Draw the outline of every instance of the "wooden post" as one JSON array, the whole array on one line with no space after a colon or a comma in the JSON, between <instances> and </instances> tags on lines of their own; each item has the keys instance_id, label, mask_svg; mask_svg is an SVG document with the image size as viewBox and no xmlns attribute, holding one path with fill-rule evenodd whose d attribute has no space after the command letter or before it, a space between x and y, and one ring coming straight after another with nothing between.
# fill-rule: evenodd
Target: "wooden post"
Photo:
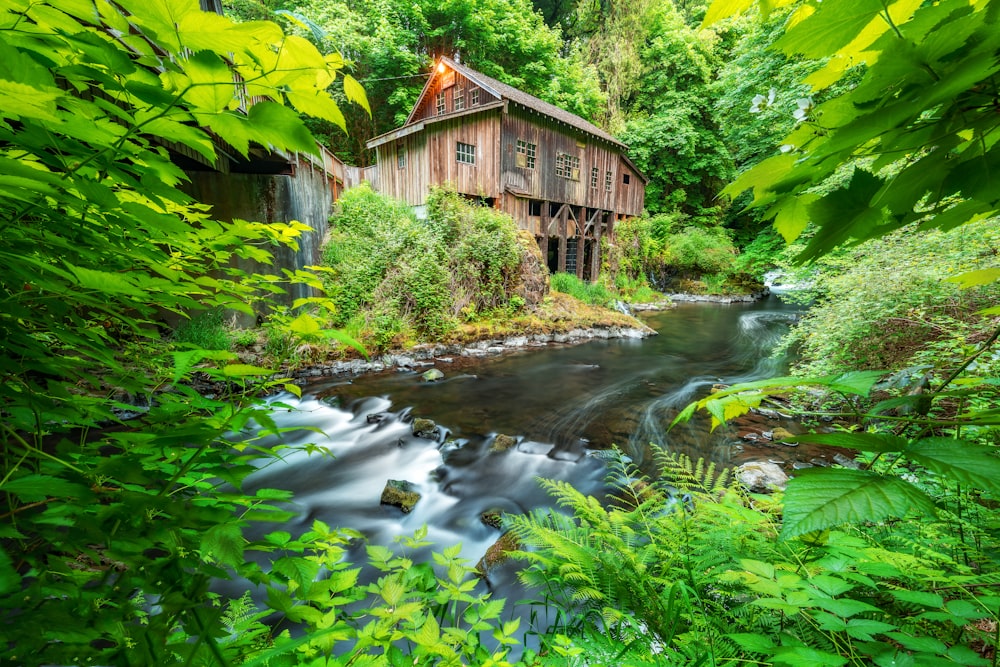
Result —
<instances>
[{"instance_id":1,"label":"wooden post","mask_svg":"<svg viewBox=\"0 0 1000 667\"><path fill-rule=\"evenodd\" d=\"M586 241L585 240L585 207L580 207L576 216L576 233L577 243L576 272L578 279L583 280Z\"/></svg>"},{"instance_id":2,"label":"wooden post","mask_svg":"<svg viewBox=\"0 0 1000 667\"><path fill-rule=\"evenodd\" d=\"M557 270L560 272L566 272L567 240L567 208L565 205L560 208L559 217L559 225L560 233L559 242L558 265Z\"/></svg>"},{"instance_id":3,"label":"wooden post","mask_svg":"<svg viewBox=\"0 0 1000 667\"><path fill-rule=\"evenodd\" d=\"M593 228L594 243L591 260L592 261L591 270L591 281L594 282L598 281L601 264L601 249L602 227L604 223L605 214L602 212L595 217Z\"/></svg>"}]
</instances>

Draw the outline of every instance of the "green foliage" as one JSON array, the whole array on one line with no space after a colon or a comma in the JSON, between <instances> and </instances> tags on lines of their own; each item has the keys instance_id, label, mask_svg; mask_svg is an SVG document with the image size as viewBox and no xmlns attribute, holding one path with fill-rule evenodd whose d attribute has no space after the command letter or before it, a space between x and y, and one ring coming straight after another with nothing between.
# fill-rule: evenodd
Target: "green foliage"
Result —
<instances>
[{"instance_id":1,"label":"green foliage","mask_svg":"<svg viewBox=\"0 0 1000 667\"><path fill-rule=\"evenodd\" d=\"M722 141L712 113L713 91L710 85L716 58L709 43L699 34L685 25L672 3L664 3L645 17L644 27L647 37L641 41L640 59L643 65L635 90L624 106L627 110L621 139L630 146L630 155L649 180L646 191L646 208L652 213L680 212L691 217L694 225L710 225L718 221L721 209L715 199L717 192L732 175L731 158Z\"/></svg>"},{"instance_id":2,"label":"green foliage","mask_svg":"<svg viewBox=\"0 0 1000 667\"><path fill-rule=\"evenodd\" d=\"M250 421L274 430L269 414L249 397L256 384L266 391L283 387L281 380L260 383L274 371L247 365L189 328L187 349L169 350L158 335L161 314L209 313L207 323L223 308L252 313L254 301L280 290L281 277L245 274L230 265L236 256L270 263L269 245L295 246L306 225L218 221L178 188L186 176L171 160L167 144L215 161L217 140L245 158L253 146L312 153L316 146L297 113L310 113L337 123L340 111L324 92L338 78L339 64L270 23L237 24L199 10L197 2L126 2L113 4L12 2L0 17L0 58L5 63L0 110L0 213L5 270L0 285L2 455L0 459L0 496L4 526L0 535L0 608L5 632L0 661L12 664L161 664L235 661L246 645L227 647L223 609L208 588L209 581L237 574L257 583L264 578L242 534L251 521L286 521L290 515L275 505L288 495L266 489L244 494L234 490L249 471L253 440L234 441ZM238 74L257 103L244 114L233 75ZM214 399L202 396L189 385L197 377L218 386ZM286 279L314 283L316 277L301 272ZM271 452L253 451L253 460Z\"/></svg>"},{"instance_id":3,"label":"green foliage","mask_svg":"<svg viewBox=\"0 0 1000 667\"><path fill-rule=\"evenodd\" d=\"M334 229L324 251L324 262L331 268L327 288L336 307L335 320L341 326L354 319L361 337L371 341L377 350L400 345L412 334L426 340L444 340L455 327L460 313L468 319L508 310L517 289L523 253L517 239L517 227L509 217L485 206L474 205L453 192L434 190L429 199L427 221L417 221L406 206L388 199L363 186L346 192L332 221Z\"/></svg>"},{"instance_id":4,"label":"green foliage","mask_svg":"<svg viewBox=\"0 0 1000 667\"><path fill-rule=\"evenodd\" d=\"M800 256L812 259L842 243L873 238L917 221L925 228L947 229L997 213L999 201L993 177L996 152L993 137L998 123L993 96L998 71L997 54L1000 47L997 13L990 2L972 5L957 0L935 4L897 3L890 10L880 4L858 1L847 4L809 3L799 9L774 47L791 57L829 60L805 80L817 94L850 76L857 81L823 101L805 98L798 111L797 126L781 141L790 151L766 159L741 175L726 191L733 196L752 189L755 207L761 208L787 240L798 238L810 220L818 229ZM849 178L827 190L814 191L846 166ZM717 16L741 10L747 3L719 2Z\"/></svg>"},{"instance_id":5,"label":"green foliage","mask_svg":"<svg viewBox=\"0 0 1000 667\"><path fill-rule=\"evenodd\" d=\"M951 232L904 230L825 259L820 270L808 278L814 283L809 294L819 300L794 328L786 344L798 346L800 358L797 366L802 372L824 374L842 372L852 368L898 370L927 362L926 349L931 344L956 347L948 362L942 348L935 364L958 364L962 342L979 335L991 322L976 312L996 302L998 286L986 285L962 290L949 276L992 266L1000 240L994 220L986 220Z\"/></svg>"},{"instance_id":6,"label":"green foliage","mask_svg":"<svg viewBox=\"0 0 1000 667\"><path fill-rule=\"evenodd\" d=\"M619 458L612 466L610 508L560 482L545 482L567 514L538 512L509 520L527 549L517 556L530 564L521 577L539 590L543 602L564 611L561 621L543 637L543 645L571 666L591 663L684 665L765 663L778 665L949 664L988 665L998 643L994 632L1000 601L995 591L1000 572L990 557L1000 544L986 512L977 512L975 496L963 495L965 517L950 512L934 522L898 522L838 531L819 531L775 541L783 513L779 502L746 496L712 465L653 449L658 472L650 479ZM861 389L858 380L842 379L843 388Z\"/></svg>"},{"instance_id":7,"label":"green foliage","mask_svg":"<svg viewBox=\"0 0 1000 667\"><path fill-rule=\"evenodd\" d=\"M595 69L565 45L560 32L547 26L528 0L471 0L464 2L443 3L427 0L405 3L370 0L349 3L342 0L308 0L295 6L297 13L322 30L318 45L324 53L339 53L351 63L352 74L366 86L372 114L346 106L347 136L328 123L314 125L315 132L350 164L369 165L372 158L364 144L366 139L394 129L405 121L428 75L433 59L446 55L486 74L584 117L592 117L603 103ZM297 31L315 40L312 30L304 26ZM256 13L240 8L240 13L249 18Z\"/></svg>"},{"instance_id":8,"label":"green foliage","mask_svg":"<svg viewBox=\"0 0 1000 667\"><path fill-rule=\"evenodd\" d=\"M551 289L560 292L567 294L585 303L606 307L611 307L616 297L609 291L605 285L599 282L589 283L581 280L572 274L557 272L551 276Z\"/></svg>"},{"instance_id":9,"label":"green foliage","mask_svg":"<svg viewBox=\"0 0 1000 667\"><path fill-rule=\"evenodd\" d=\"M708 229L696 227L686 227L661 240L663 263L681 273L698 273L717 274L731 272L736 255L736 251L725 230L719 227Z\"/></svg>"},{"instance_id":10,"label":"green foliage","mask_svg":"<svg viewBox=\"0 0 1000 667\"><path fill-rule=\"evenodd\" d=\"M182 321L174 331L172 339L179 344L205 350L229 350L233 342L225 322L224 312L220 309L214 309L203 313L200 313L189 319Z\"/></svg>"}]
</instances>

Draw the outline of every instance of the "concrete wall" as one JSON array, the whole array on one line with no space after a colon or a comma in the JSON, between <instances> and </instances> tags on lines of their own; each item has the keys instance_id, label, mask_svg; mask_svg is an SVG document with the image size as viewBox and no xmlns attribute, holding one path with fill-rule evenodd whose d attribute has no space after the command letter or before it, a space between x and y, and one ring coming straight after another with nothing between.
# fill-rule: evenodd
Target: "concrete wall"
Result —
<instances>
[{"instance_id":1,"label":"concrete wall","mask_svg":"<svg viewBox=\"0 0 1000 667\"><path fill-rule=\"evenodd\" d=\"M237 260L236 265L250 273L282 274L281 269L296 270L319 262L321 245L326 234L333 201L331 182L322 171L312 168L307 161L297 165L294 176L262 174L201 172L188 172L192 182L183 188L198 201L212 205L214 217L221 220L240 219L263 222L286 222L297 220L308 225L313 231L300 237L298 253L286 247L271 248L275 263L269 266L248 260ZM299 285L288 288L288 293L278 301L290 306L295 298L313 296L311 288Z\"/></svg>"}]
</instances>

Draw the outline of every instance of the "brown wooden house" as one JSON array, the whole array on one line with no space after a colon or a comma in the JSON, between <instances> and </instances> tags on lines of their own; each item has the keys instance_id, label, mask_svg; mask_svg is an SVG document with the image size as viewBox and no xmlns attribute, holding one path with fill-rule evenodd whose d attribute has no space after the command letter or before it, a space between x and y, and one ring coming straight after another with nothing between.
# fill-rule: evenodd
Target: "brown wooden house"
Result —
<instances>
[{"instance_id":1,"label":"brown wooden house","mask_svg":"<svg viewBox=\"0 0 1000 667\"><path fill-rule=\"evenodd\" d=\"M376 151L378 168L368 176L377 190L420 209L425 205L430 186L449 184L461 194L481 200L510 214L520 227L534 233L551 270L566 271L588 280L596 279L600 266L600 239L613 240L615 221L642 213L646 180L626 154L627 146L588 121L444 57L437 64L403 127L368 141L368 147Z\"/></svg>"}]
</instances>

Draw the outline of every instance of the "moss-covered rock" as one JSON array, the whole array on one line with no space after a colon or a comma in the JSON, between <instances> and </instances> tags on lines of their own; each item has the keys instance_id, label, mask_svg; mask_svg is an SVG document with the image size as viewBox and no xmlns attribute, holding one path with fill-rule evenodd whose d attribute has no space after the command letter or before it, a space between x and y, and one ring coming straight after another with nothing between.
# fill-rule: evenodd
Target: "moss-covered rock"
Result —
<instances>
[{"instance_id":1,"label":"moss-covered rock","mask_svg":"<svg viewBox=\"0 0 1000 667\"><path fill-rule=\"evenodd\" d=\"M414 490L412 483L404 480L393 480L391 479L387 481L382 493L380 502L384 505L389 505L397 507L405 513L409 513L421 498L420 494Z\"/></svg>"},{"instance_id":2,"label":"moss-covered rock","mask_svg":"<svg viewBox=\"0 0 1000 667\"><path fill-rule=\"evenodd\" d=\"M412 424L412 432L414 436L427 439L435 439L437 426L433 420L422 418L416 418Z\"/></svg>"},{"instance_id":3,"label":"moss-covered rock","mask_svg":"<svg viewBox=\"0 0 1000 667\"><path fill-rule=\"evenodd\" d=\"M521 543L515 534L509 531L500 536L496 542L488 548L486 552L476 565L476 569L480 576L485 577L496 567L507 561L510 553L521 549Z\"/></svg>"},{"instance_id":4,"label":"moss-covered rock","mask_svg":"<svg viewBox=\"0 0 1000 667\"><path fill-rule=\"evenodd\" d=\"M515 447L518 441L512 436L502 434L498 434L494 439L489 449L489 453L498 453L507 451Z\"/></svg>"}]
</instances>

